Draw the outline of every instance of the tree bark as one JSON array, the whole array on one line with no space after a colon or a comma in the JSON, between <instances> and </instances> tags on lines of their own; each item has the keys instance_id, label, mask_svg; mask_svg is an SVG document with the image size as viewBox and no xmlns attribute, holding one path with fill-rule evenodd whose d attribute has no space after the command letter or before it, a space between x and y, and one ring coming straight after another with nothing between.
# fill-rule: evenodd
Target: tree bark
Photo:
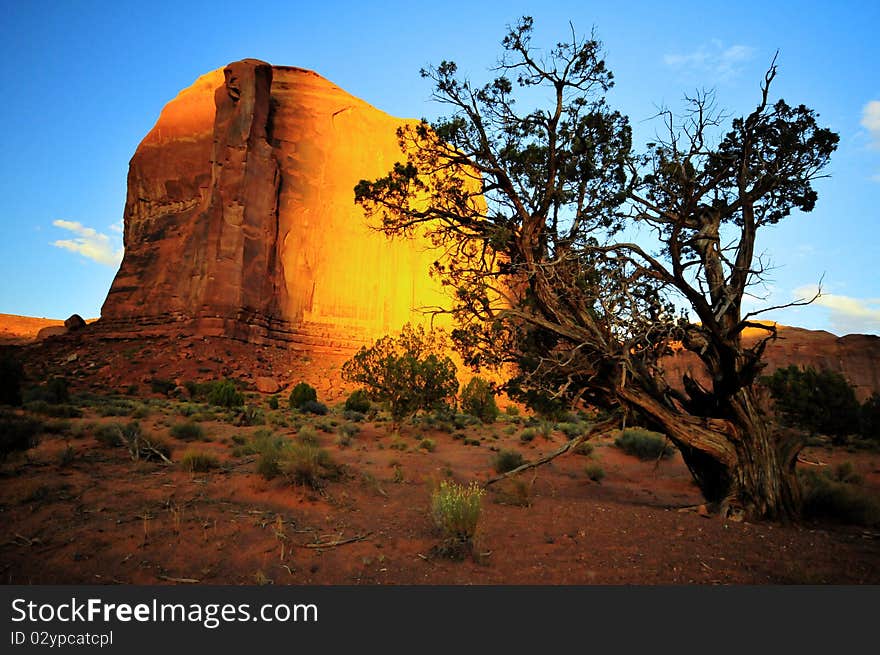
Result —
<instances>
[{"instance_id":1,"label":"tree bark","mask_svg":"<svg viewBox=\"0 0 880 655\"><path fill-rule=\"evenodd\" d=\"M697 418L681 412L660 402L650 394L634 388L622 388L617 391L625 404L637 408L658 429L662 430L679 449L684 460L706 500L725 513L735 508L741 509L747 518L785 520L795 519L800 512L800 493L795 467L801 444L798 440L778 438L757 410L757 403L751 388L741 389L729 402L730 419Z\"/></svg>"}]
</instances>

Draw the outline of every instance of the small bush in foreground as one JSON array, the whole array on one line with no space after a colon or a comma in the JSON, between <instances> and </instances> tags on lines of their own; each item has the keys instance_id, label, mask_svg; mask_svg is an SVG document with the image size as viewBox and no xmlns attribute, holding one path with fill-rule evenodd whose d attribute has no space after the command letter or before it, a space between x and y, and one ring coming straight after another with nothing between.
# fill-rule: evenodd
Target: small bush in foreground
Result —
<instances>
[{"instance_id":1,"label":"small bush in foreground","mask_svg":"<svg viewBox=\"0 0 880 655\"><path fill-rule=\"evenodd\" d=\"M603 468L599 464L595 463L590 463L584 468L585 473L590 480L594 482L600 483L605 476L605 472Z\"/></svg>"},{"instance_id":2,"label":"small bush in foreground","mask_svg":"<svg viewBox=\"0 0 880 655\"><path fill-rule=\"evenodd\" d=\"M434 452L436 448L436 443L433 439L427 438L423 438L418 445L419 448L428 452Z\"/></svg>"},{"instance_id":3,"label":"small bush in foreground","mask_svg":"<svg viewBox=\"0 0 880 655\"><path fill-rule=\"evenodd\" d=\"M671 457L675 453L674 448L669 445L663 435L639 428L630 428L625 430L615 440L615 445L626 453L645 461Z\"/></svg>"},{"instance_id":4,"label":"small bush in foreground","mask_svg":"<svg viewBox=\"0 0 880 655\"><path fill-rule=\"evenodd\" d=\"M307 485L316 489L321 488L323 480L338 478L341 469L335 464L327 451L314 445L300 442L293 442L283 448L278 463L280 471L292 479L294 483Z\"/></svg>"},{"instance_id":5,"label":"small bush in foreground","mask_svg":"<svg viewBox=\"0 0 880 655\"><path fill-rule=\"evenodd\" d=\"M432 494L431 505L433 519L444 535L445 541L439 550L442 554L459 559L472 551L474 539L479 521L484 490L474 482L466 487L450 481L442 481L439 486Z\"/></svg>"},{"instance_id":6,"label":"small bush in foreground","mask_svg":"<svg viewBox=\"0 0 880 655\"><path fill-rule=\"evenodd\" d=\"M180 466L185 470L193 473L198 472L206 472L219 467L219 463L216 457L207 453L189 450L184 453L180 460Z\"/></svg>"},{"instance_id":7,"label":"small bush in foreground","mask_svg":"<svg viewBox=\"0 0 880 655\"><path fill-rule=\"evenodd\" d=\"M523 455L517 451L509 450L500 450L493 459L493 468L497 473L502 474L514 470L524 463Z\"/></svg>"}]
</instances>

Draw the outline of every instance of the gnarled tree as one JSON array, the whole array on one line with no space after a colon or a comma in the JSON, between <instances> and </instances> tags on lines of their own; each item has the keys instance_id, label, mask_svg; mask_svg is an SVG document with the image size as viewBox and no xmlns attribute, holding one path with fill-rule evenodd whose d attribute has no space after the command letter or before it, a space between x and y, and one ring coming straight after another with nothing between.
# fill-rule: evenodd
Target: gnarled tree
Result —
<instances>
[{"instance_id":1,"label":"gnarled tree","mask_svg":"<svg viewBox=\"0 0 880 655\"><path fill-rule=\"evenodd\" d=\"M469 364L516 364L519 371L507 388L633 414L674 441L706 498L720 507L739 506L753 517L791 517L799 510L799 493L794 468L801 443L776 435L760 412L753 386L764 350L776 331L742 312L742 298L763 272L754 247L759 230L788 216L793 210L810 211L817 198L811 182L820 176L839 138L818 125L811 109L767 100L775 66L767 72L758 106L749 116L734 120L728 133L711 143L720 119L711 110L709 96L696 97L680 131L669 117L668 136L641 156L632 155L629 121L606 104L605 94L613 83L596 38L572 38L543 53L531 46L532 19L525 17L509 30L493 81L479 87L460 77L452 61L421 71L435 84L434 98L452 108L449 117L398 131L406 159L381 179L359 183L355 198L389 235L425 228L450 254L435 269L453 291L457 343ZM713 383L706 389L691 378L670 381L660 362L673 343L680 343L702 360ZM621 239L626 227L648 225L660 249ZM741 334L749 326L766 330L766 337L747 348ZM674 310L682 302L700 321L691 323ZM535 102L537 109L518 112L518 102Z\"/></svg>"}]
</instances>

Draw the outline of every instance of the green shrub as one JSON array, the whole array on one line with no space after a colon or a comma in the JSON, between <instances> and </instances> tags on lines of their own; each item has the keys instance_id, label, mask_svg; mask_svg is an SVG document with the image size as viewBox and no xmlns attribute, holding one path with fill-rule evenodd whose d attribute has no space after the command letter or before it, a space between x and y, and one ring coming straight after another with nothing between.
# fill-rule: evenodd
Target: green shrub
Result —
<instances>
[{"instance_id":1,"label":"green shrub","mask_svg":"<svg viewBox=\"0 0 880 655\"><path fill-rule=\"evenodd\" d=\"M371 404L367 391L360 389L351 393L345 402L345 410L349 411L358 412L365 415L371 408Z\"/></svg>"},{"instance_id":2,"label":"green shrub","mask_svg":"<svg viewBox=\"0 0 880 655\"><path fill-rule=\"evenodd\" d=\"M380 339L370 348L364 347L342 366L342 379L363 385L373 400L388 404L395 425L420 411L431 411L443 406L454 396L458 389L455 364L444 354L445 342L440 332L426 333L421 326L416 327L406 324L397 337L387 336Z\"/></svg>"},{"instance_id":3,"label":"green shrub","mask_svg":"<svg viewBox=\"0 0 880 655\"><path fill-rule=\"evenodd\" d=\"M234 382L230 380L223 380L211 383L210 388L207 394L207 402L213 405L230 408L244 405L244 397L238 390Z\"/></svg>"},{"instance_id":4,"label":"green shrub","mask_svg":"<svg viewBox=\"0 0 880 655\"><path fill-rule=\"evenodd\" d=\"M187 450L180 459L180 464L181 468L192 473L201 472L208 472L219 467L219 463L216 457L207 453L191 450Z\"/></svg>"},{"instance_id":5,"label":"green shrub","mask_svg":"<svg viewBox=\"0 0 880 655\"><path fill-rule=\"evenodd\" d=\"M277 410L279 407L279 399L277 395L274 395L269 398L268 405L271 410Z\"/></svg>"},{"instance_id":6,"label":"green shrub","mask_svg":"<svg viewBox=\"0 0 880 655\"><path fill-rule=\"evenodd\" d=\"M4 461L9 454L13 452L27 450L35 446L39 435L43 428L43 423L39 420L5 411L0 411L0 461Z\"/></svg>"},{"instance_id":7,"label":"green shrub","mask_svg":"<svg viewBox=\"0 0 880 655\"><path fill-rule=\"evenodd\" d=\"M418 447L428 452L434 452L436 448L436 442L432 439L428 438L424 438L419 441Z\"/></svg>"},{"instance_id":8,"label":"green shrub","mask_svg":"<svg viewBox=\"0 0 880 655\"><path fill-rule=\"evenodd\" d=\"M320 446L320 441L318 435L315 429L307 425L301 428L297 433L296 438L300 443L315 446Z\"/></svg>"},{"instance_id":9,"label":"green shrub","mask_svg":"<svg viewBox=\"0 0 880 655\"><path fill-rule=\"evenodd\" d=\"M168 396L177 386L173 381L165 379L153 378L150 383L151 385L151 390L155 393Z\"/></svg>"},{"instance_id":10,"label":"green shrub","mask_svg":"<svg viewBox=\"0 0 880 655\"><path fill-rule=\"evenodd\" d=\"M298 442L293 442L283 449L279 462L279 469L295 483L307 485L313 488L320 488L324 479L335 479L340 473L339 467L335 464L327 451L314 445Z\"/></svg>"},{"instance_id":11,"label":"green shrub","mask_svg":"<svg viewBox=\"0 0 880 655\"><path fill-rule=\"evenodd\" d=\"M125 399L107 399L106 401L99 404L97 408L97 413L103 417L128 416L132 414L135 406L132 401Z\"/></svg>"},{"instance_id":12,"label":"green shrub","mask_svg":"<svg viewBox=\"0 0 880 655\"><path fill-rule=\"evenodd\" d=\"M615 439L615 445L626 453L637 457L642 460L653 460L671 457L675 451L673 447L669 445L663 435L639 428L629 428L624 430L622 434Z\"/></svg>"},{"instance_id":13,"label":"green shrub","mask_svg":"<svg viewBox=\"0 0 880 655\"><path fill-rule=\"evenodd\" d=\"M556 426L564 435L570 439L576 438L577 437L584 433L584 426L579 423L563 422Z\"/></svg>"},{"instance_id":14,"label":"green shrub","mask_svg":"<svg viewBox=\"0 0 880 655\"><path fill-rule=\"evenodd\" d=\"M524 460L522 454L517 451L511 450L502 450L497 453L493 459L493 467L496 472L500 474L506 473L515 469L524 464Z\"/></svg>"},{"instance_id":15,"label":"green shrub","mask_svg":"<svg viewBox=\"0 0 880 655\"><path fill-rule=\"evenodd\" d=\"M594 445L587 441L582 441L571 451L575 454L585 456L589 456L593 454L594 450Z\"/></svg>"},{"instance_id":16,"label":"green shrub","mask_svg":"<svg viewBox=\"0 0 880 655\"><path fill-rule=\"evenodd\" d=\"M57 418L78 418L82 416L83 412L78 408L68 404L52 404L44 400L34 400L25 404L25 409L35 413Z\"/></svg>"},{"instance_id":17,"label":"green shrub","mask_svg":"<svg viewBox=\"0 0 880 655\"><path fill-rule=\"evenodd\" d=\"M122 446L127 449L132 460L162 460L162 458L170 459L172 451L171 445L161 438L143 431L138 421L132 421L127 424L112 423L101 425L95 432L96 440L105 447L117 447Z\"/></svg>"},{"instance_id":18,"label":"green shrub","mask_svg":"<svg viewBox=\"0 0 880 655\"><path fill-rule=\"evenodd\" d=\"M804 428L814 433L820 433L832 436L840 444L844 437L859 431L860 409L854 388L842 374L826 369L817 370L811 367L802 368L792 365L777 370L770 376L765 377L761 380L769 389L774 401L775 410L785 424Z\"/></svg>"},{"instance_id":19,"label":"green shrub","mask_svg":"<svg viewBox=\"0 0 880 655\"><path fill-rule=\"evenodd\" d=\"M305 382L300 382L293 388L289 396L289 406L294 409L300 409L306 402L317 402L317 393L314 387Z\"/></svg>"},{"instance_id":20,"label":"green shrub","mask_svg":"<svg viewBox=\"0 0 880 655\"><path fill-rule=\"evenodd\" d=\"M23 392L22 398L24 403L31 403L41 401L51 405L66 404L70 402L69 384L65 378L56 376L50 379L43 385L34 386L27 389Z\"/></svg>"},{"instance_id":21,"label":"green shrub","mask_svg":"<svg viewBox=\"0 0 880 655\"><path fill-rule=\"evenodd\" d=\"M366 414L352 410L345 409L343 413L343 418L348 421L356 423L360 423L366 419Z\"/></svg>"},{"instance_id":22,"label":"green shrub","mask_svg":"<svg viewBox=\"0 0 880 655\"><path fill-rule=\"evenodd\" d=\"M484 423L492 423L497 419L499 412L491 387L485 379L475 376L468 383L461 392L461 406L464 412L477 417Z\"/></svg>"},{"instance_id":23,"label":"green shrub","mask_svg":"<svg viewBox=\"0 0 880 655\"><path fill-rule=\"evenodd\" d=\"M308 400L299 406L299 411L316 415L325 415L329 412L327 406L323 403L313 400Z\"/></svg>"},{"instance_id":24,"label":"green shrub","mask_svg":"<svg viewBox=\"0 0 880 655\"><path fill-rule=\"evenodd\" d=\"M440 552L453 557L460 557L472 551L473 542L480 518L484 490L474 482L465 487L454 482L444 480L432 494L431 507L433 519L442 532L446 540Z\"/></svg>"},{"instance_id":25,"label":"green shrub","mask_svg":"<svg viewBox=\"0 0 880 655\"><path fill-rule=\"evenodd\" d=\"M802 486L803 512L806 517L830 520L836 522L872 527L880 526L880 503L876 496L872 496L854 484L832 480L830 477L811 470L799 473Z\"/></svg>"},{"instance_id":26,"label":"green shrub","mask_svg":"<svg viewBox=\"0 0 880 655\"><path fill-rule=\"evenodd\" d=\"M180 440L187 441L202 440L205 435L204 430L201 425L193 422L187 422L173 425L170 431L171 435Z\"/></svg>"},{"instance_id":27,"label":"green shrub","mask_svg":"<svg viewBox=\"0 0 880 655\"><path fill-rule=\"evenodd\" d=\"M505 408L505 414L510 417L520 417L520 410L517 406L513 405L507 405Z\"/></svg>"},{"instance_id":28,"label":"green shrub","mask_svg":"<svg viewBox=\"0 0 880 655\"><path fill-rule=\"evenodd\" d=\"M524 443L533 441L537 434L537 429L529 427L531 428L525 428L520 435L520 440Z\"/></svg>"},{"instance_id":29,"label":"green shrub","mask_svg":"<svg viewBox=\"0 0 880 655\"><path fill-rule=\"evenodd\" d=\"M603 480L605 476L605 472L601 465L597 463L591 463L587 464L584 470L588 478L592 481L599 483Z\"/></svg>"},{"instance_id":30,"label":"green shrub","mask_svg":"<svg viewBox=\"0 0 880 655\"><path fill-rule=\"evenodd\" d=\"M252 405L245 405L236 415L237 420L236 423L241 426L248 426L265 425L266 421L265 413L262 408Z\"/></svg>"}]
</instances>

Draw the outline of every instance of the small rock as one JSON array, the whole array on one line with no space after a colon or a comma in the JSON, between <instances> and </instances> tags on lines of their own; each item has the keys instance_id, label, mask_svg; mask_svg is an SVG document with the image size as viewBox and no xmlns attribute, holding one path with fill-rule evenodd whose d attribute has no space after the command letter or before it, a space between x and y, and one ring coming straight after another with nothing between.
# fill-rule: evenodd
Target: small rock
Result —
<instances>
[{"instance_id":1,"label":"small rock","mask_svg":"<svg viewBox=\"0 0 880 655\"><path fill-rule=\"evenodd\" d=\"M66 358L65 362L68 363L72 363L77 361L78 359L78 355L77 353L73 353Z\"/></svg>"},{"instance_id":2,"label":"small rock","mask_svg":"<svg viewBox=\"0 0 880 655\"><path fill-rule=\"evenodd\" d=\"M706 505L702 504L697 507L697 514L705 518L710 518L711 515Z\"/></svg>"},{"instance_id":3,"label":"small rock","mask_svg":"<svg viewBox=\"0 0 880 655\"><path fill-rule=\"evenodd\" d=\"M261 393L270 393L268 394L277 393L280 389L280 384L273 378L264 376L256 377L255 383L256 389Z\"/></svg>"}]
</instances>

